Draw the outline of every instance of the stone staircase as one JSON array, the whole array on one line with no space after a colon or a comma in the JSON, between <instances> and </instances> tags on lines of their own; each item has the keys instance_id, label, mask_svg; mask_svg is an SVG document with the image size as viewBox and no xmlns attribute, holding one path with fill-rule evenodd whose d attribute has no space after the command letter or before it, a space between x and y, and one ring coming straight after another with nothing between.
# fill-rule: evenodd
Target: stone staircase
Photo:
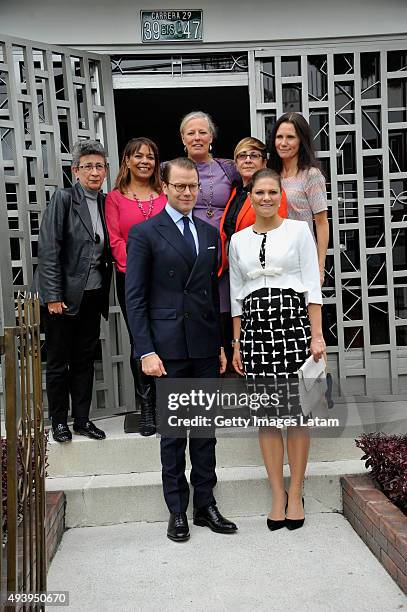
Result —
<instances>
[{"instance_id":1,"label":"stone staircase","mask_svg":"<svg viewBox=\"0 0 407 612\"><path fill-rule=\"evenodd\" d=\"M107 433L107 440L97 441L74 435L72 443L62 445L54 442L51 434L48 449L47 491L64 491L67 499L66 516L66 527L103 525L137 521L167 521L168 514L162 495L159 441L156 437L144 438L137 434L123 434L123 417L116 417L98 422ZM217 447L217 467L218 483L215 490L215 496L223 513L233 517L265 514L270 506L270 491L257 440L257 431L245 430L242 434L225 430L219 433ZM328 512L342 511L340 475L365 473L364 464L360 460L361 452L355 446L353 437L341 438L329 438L319 437L312 440L310 456L304 488L307 513ZM287 477L289 466L285 466Z\"/></svg>"}]
</instances>

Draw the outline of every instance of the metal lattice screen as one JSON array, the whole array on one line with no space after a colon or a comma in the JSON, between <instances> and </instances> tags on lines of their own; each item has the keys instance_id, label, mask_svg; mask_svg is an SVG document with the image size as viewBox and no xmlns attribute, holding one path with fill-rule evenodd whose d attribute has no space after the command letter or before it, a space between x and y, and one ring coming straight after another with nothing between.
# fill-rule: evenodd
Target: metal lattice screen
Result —
<instances>
[{"instance_id":1,"label":"metal lattice screen","mask_svg":"<svg viewBox=\"0 0 407 612\"><path fill-rule=\"evenodd\" d=\"M110 57L0 36L0 261L2 317L5 325L15 325L15 298L19 293L29 291L37 261L38 234L42 213L56 188L69 185L72 179L70 170L71 160L70 151L74 142L79 139L93 138L103 142L108 153L112 176L116 175L118 164L110 61ZM114 304L113 290L109 321L102 326L99 356L96 365L96 379L93 401L93 416L113 413L127 404L131 391L126 389L126 380L132 380L129 372L127 335L123 332L119 307Z\"/></svg>"},{"instance_id":2,"label":"metal lattice screen","mask_svg":"<svg viewBox=\"0 0 407 612\"><path fill-rule=\"evenodd\" d=\"M329 329L326 340L329 348L331 368L358 393L369 393L375 380L380 380L381 394L397 393L407 389L407 40L401 43L369 43L355 50L355 45L329 48L270 50L257 51L251 58L251 85L256 92L251 118L260 137L269 139L273 123L285 111L299 111L308 119L315 135L316 148L327 179L331 236L326 265L325 300Z\"/></svg>"}]
</instances>

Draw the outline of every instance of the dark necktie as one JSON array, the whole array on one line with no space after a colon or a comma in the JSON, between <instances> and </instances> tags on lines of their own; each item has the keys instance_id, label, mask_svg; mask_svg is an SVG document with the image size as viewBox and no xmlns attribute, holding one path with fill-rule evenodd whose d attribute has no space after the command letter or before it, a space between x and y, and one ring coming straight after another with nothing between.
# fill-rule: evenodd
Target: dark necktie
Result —
<instances>
[{"instance_id":1,"label":"dark necktie","mask_svg":"<svg viewBox=\"0 0 407 612\"><path fill-rule=\"evenodd\" d=\"M185 216L183 216L182 221L183 219L184 229L183 236L187 243L192 256L195 259L197 255L195 242L190 228L190 221L189 217Z\"/></svg>"}]
</instances>

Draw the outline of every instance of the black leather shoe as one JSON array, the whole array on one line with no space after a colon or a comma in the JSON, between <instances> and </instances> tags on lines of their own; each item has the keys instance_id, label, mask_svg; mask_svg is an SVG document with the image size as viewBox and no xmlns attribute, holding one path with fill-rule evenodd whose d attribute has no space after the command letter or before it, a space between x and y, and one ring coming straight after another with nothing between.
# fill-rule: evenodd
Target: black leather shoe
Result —
<instances>
[{"instance_id":1,"label":"black leather shoe","mask_svg":"<svg viewBox=\"0 0 407 612\"><path fill-rule=\"evenodd\" d=\"M286 527L290 530L295 530L300 528L304 525L305 517L301 519L292 519L286 518ZM302 503L304 509L304 499L302 496Z\"/></svg>"},{"instance_id":2,"label":"black leather shoe","mask_svg":"<svg viewBox=\"0 0 407 612\"><path fill-rule=\"evenodd\" d=\"M106 435L104 431L96 427L94 423L90 421L82 425L73 424L73 429L76 434L86 436L92 439L101 440L106 438Z\"/></svg>"},{"instance_id":3,"label":"black leather shoe","mask_svg":"<svg viewBox=\"0 0 407 612\"><path fill-rule=\"evenodd\" d=\"M72 434L67 424L59 424L55 426L52 426L52 429L53 439L58 442L62 443L67 442L72 440Z\"/></svg>"},{"instance_id":4,"label":"black leather shoe","mask_svg":"<svg viewBox=\"0 0 407 612\"><path fill-rule=\"evenodd\" d=\"M186 513L170 513L167 531L167 537L173 541L177 542L181 542L186 541L190 538L190 534L189 529Z\"/></svg>"},{"instance_id":5,"label":"black leather shoe","mask_svg":"<svg viewBox=\"0 0 407 612\"><path fill-rule=\"evenodd\" d=\"M236 532L238 528L235 524L222 516L215 504L211 504L207 506L193 511L194 513L193 524L199 526L206 526L216 533L223 533L227 534Z\"/></svg>"}]
</instances>

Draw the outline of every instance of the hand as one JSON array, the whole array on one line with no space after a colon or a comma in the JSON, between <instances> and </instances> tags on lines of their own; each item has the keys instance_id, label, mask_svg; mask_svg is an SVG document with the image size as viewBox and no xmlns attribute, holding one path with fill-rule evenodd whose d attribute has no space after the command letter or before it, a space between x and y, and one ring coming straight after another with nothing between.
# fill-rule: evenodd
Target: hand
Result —
<instances>
[{"instance_id":1,"label":"hand","mask_svg":"<svg viewBox=\"0 0 407 612\"><path fill-rule=\"evenodd\" d=\"M233 355L232 364L235 370L239 375L244 376L244 372L243 365L241 359L241 355L239 345L235 345Z\"/></svg>"},{"instance_id":2,"label":"hand","mask_svg":"<svg viewBox=\"0 0 407 612\"><path fill-rule=\"evenodd\" d=\"M64 302L62 301L58 301L54 302L48 302L47 304L48 308L48 312L51 314L62 314L64 313L62 312L68 308Z\"/></svg>"},{"instance_id":3,"label":"hand","mask_svg":"<svg viewBox=\"0 0 407 612\"><path fill-rule=\"evenodd\" d=\"M160 377L167 374L164 368L163 363L156 353L155 353L142 358L141 363L143 373L149 376L153 376Z\"/></svg>"},{"instance_id":4,"label":"hand","mask_svg":"<svg viewBox=\"0 0 407 612\"><path fill-rule=\"evenodd\" d=\"M219 358L220 364L220 374L222 374L226 371L227 363L227 359L223 347L221 347Z\"/></svg>"},{"instance_id":5,"label":"hand","mask_svg":"<svg viewBox=\"0 0 407 612\"><path fill-rule=\"evenodd\" d=\"M317 362L319 361L326 351L326 347L324 339L322 335L314 337L311 339L310 350L311 354L314 358L314 361Z\"/></svg>"}]
</instances>

